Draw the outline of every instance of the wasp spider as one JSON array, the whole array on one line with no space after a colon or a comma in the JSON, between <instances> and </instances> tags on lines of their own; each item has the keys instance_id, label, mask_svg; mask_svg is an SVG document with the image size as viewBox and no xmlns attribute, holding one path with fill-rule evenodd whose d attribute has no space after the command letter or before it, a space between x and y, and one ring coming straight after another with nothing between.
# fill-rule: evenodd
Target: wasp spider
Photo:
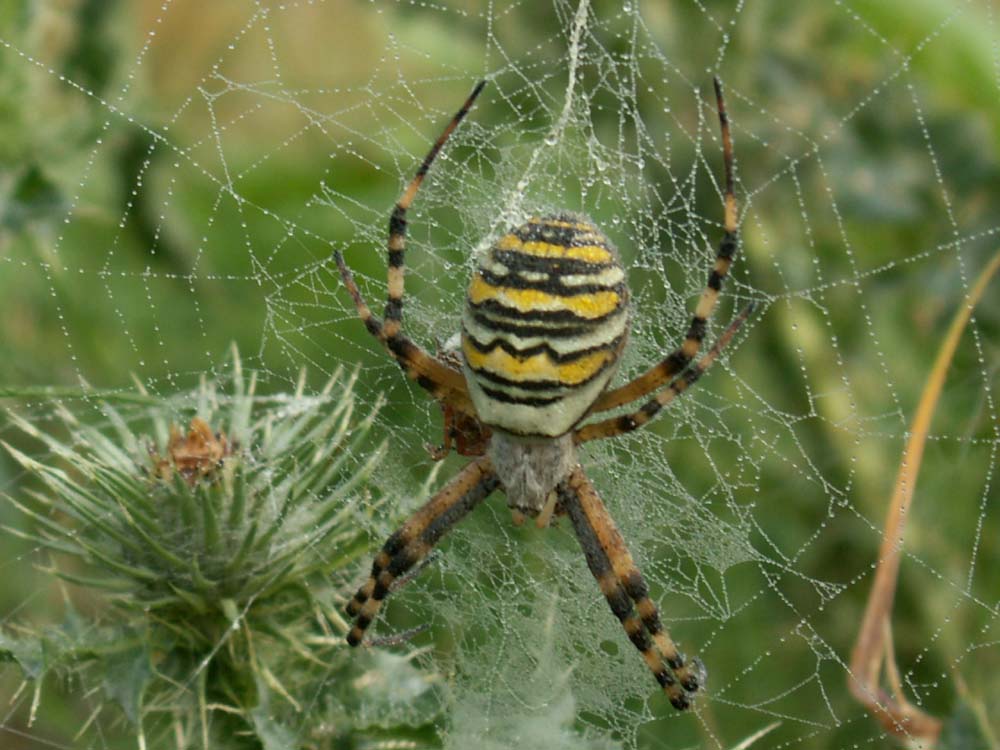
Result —
<instances>
[{"instance_id":1,"label":"wasp spider","mask_svg":"<svg viewBox=\"0 0 1000 750\"><path fill-rule=\"evenodd\" d=\"M629 330L629 293L619 255L608 238L587 217L567 212L535 217L499 238L484 254L469 286L462 322L460 356L432 356L402 333L406 214L432 162L486 84L480 82L434 144L390 215L388 244L388 298L382 321L372 315L339 252L334 258L362 321L406 373L443 405L446 421L445 444L435 454L443 458L454 441L459 453L478 456L387 540L373 563L370 576L346 607L354 622L346 641L358 646L395 581L413 569L448 531L497 488L504 492L516 523L531 515L541 527L554 515L568 515L590 568L612 610L675 708L686 709L704 681L704 669L696 659L687 660L663 627L657 609L617 527L576 458L578 443L621 435L643 425L703 375L749 314L749 307L738 316L709 351L698 358L707 323L737 249L738 235L731 138L719 79L714 80L725 162L725 232L683 344L642 375L621 387L608 389ZM634 412L581 424L588 417L652 395Z\"/></svg>"}]
</instances>

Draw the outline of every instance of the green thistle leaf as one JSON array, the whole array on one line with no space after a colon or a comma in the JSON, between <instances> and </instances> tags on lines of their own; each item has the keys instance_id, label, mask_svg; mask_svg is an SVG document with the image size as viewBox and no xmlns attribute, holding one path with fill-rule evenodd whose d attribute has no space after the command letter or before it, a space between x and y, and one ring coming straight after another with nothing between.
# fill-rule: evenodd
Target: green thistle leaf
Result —
<instances>
[{"instance_id":1,"label":"green thistle leaf","mask_svg":"<svg viewBox=\"0 0 1000 750\"><path fill-rule=\"evenodd\" d=\"M42 569L107 601L112 608L105 617L87 623L74 613L60 627L0 633L0 658L17 663L28 678L39 681L54 670L98 691L118 706L145 743L153 741L146 733L181 736L216 747L286 747L312 736L319 747L330 746L326 728L336 719L335 743L364 739L379 714L378 739L408 737L415 727L428 726L441 707L440 681L405 660L391 666L413 689L403 696L397 679L375 679L388 655L346 649L343 638L348 626L338 614L369 556L371 540L357 518L394 512L368 480L385 455L385 445L371 438L375 412L357 419L352 387L356 379L337 372L318 396L306 396L304 378L292 395L257 397L253 373L247 378L237 356L226 383L204 382L197 391L168 399L103 404L104 427L86 424L64 409L58 409L66 439L42 431L15 413L10 421L46 451L35 455L4 442L7 451L43 488L7 498L31 525L17 534L58 555ZM180 413L191 423L185 431L175 424Z\"/></svg>"}]
</instances>

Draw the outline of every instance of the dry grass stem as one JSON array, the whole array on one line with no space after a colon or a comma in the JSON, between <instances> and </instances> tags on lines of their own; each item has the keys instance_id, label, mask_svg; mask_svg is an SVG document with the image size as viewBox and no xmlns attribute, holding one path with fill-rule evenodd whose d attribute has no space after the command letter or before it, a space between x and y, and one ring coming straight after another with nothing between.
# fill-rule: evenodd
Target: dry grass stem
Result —
<instances>
[{"instance_id":1,"label":"dry grass stem","mask_svg":"<svg viewBox=\"0 0 1000 750\"><path fill-rule=\"evenodd\" d=\"M849 684L852 694L879 720L886 730L910 743L928 748L936 746L943 723L909 702L902 692L892 644L891 613L899 570L906 519L909 515L917 479L931 422L947 373L963 331L990 281L1000 267L999 251L980 275L955 316L939 350L916 410L902 456L886 519L874 582L851 658ZM889 687L883 688L883 666Z\"/></svg>"}]
</instances>

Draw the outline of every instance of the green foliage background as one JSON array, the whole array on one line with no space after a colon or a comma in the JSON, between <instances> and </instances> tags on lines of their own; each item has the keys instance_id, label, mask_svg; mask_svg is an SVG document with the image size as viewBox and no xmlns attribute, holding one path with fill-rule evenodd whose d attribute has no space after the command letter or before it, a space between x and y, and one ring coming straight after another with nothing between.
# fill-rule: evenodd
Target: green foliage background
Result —
<instances>
[{"instance_id":1,"label":"green foliage background","mask_svg":"<svg viewBox=\"0 0 1000 750\"><path fill-rule=\"evenodd\" d=\"M781 3L776 2L642 3L646 24L688 79L706 81L718 69L727 84L736 132L746 252L736 272L737 287L772 295L732 365L761 401L745 408L809 415L792 435L779 429L755 437L789 462L815 461L858 512L855 522L824 520L840 495L808 485L774 461L756 478L758 542L799 571L847 586L828 608L804 580L801 605L834 653L770 653L773 632L795 630L794 607L759 615L760 631L742 630L728 658L754 664L761 697L802 664L820 683L785 697L774 715L796 726L803 748L889 743L846 697L846 661L864 603L882 517L911 413L940 338L970 282L996 249L1000 192L1000 35L995 4L946 0ZM226 176L214 164L210 100L223 92L207 72L249 11L243 3L176 3L158 24L160 2L13 2L0 7L0 385L19 395L16 408L44 414L53 402L39 387L124 389L134 372L154 393L171 394L224 361L231 341L271 378L265 388L288 389L301 365L328 372L347 358L375 368L383 361L358 324L311 329L305 344L269 317L268 294L309 305L310 287L296 288L294 274L356 236L340 213L311 203L323 184L357 202L380 227L411 164L398 161L400 152L420 154L429 136L424 127L400 127L397 151L385 154L360 137L351 149L330 148L351 135L315 129L275 147L285 133L297 132L299 111L277 105L226 130ZM947 717L957 704L955 685L966 684L973 703L1000 713L996 697L998 556L996 384L1000 293L985 299L955 363L933 430L908 538L894 633L901 663L926 690L927 711ZM410 99L370 105L395 77L422 82L452 70L454 79L416 89L427 108L447 110L501 58L483 41L495 33L515 60L533 51L560 70L572 5L514 4L487 29L478 2L423 5L334 1L291 15L273 14L282 89L337 91L340 120L360 132L389 111L410 112ZM31 547L0 535L0 621L58 619L63 606L59 589L31 569ZM663 715L642 733L643 746L731 746L761 725L766 707L720 726L708 707L701 722ZM80 720L69 685L65 703L48 703L39 725L17 736L23 715L0 720L4 747L40 747L45 739L67 744ZM247 247L278 246L281 230L259 214L228 206L206 220L225 178L246 201L309 227L261 270L248 268ZM397 428L435 440L437 428L402 383L389 393L387 434ZM232 63L246 79L275 77L271 58L249 55ZM738 571L728 583L734 594L768 587L761 571ZM400 463L419 483L429 470L412 438ZM459 286L430 289L417 283L410 290L429 301L461 298ZM619 113L613 101L591 114L597 128L613 133ZM719 210L709 182L701 180L696 200L704 217ZM21 481L18 468L7 458L0 467L8 493ZM700 445L678 446L675 462L699 465ZM364 274L377 275L382 256L348 258ZM748 393L720 379L709 387L731 398ZM529 111L509 127L547 126ZM680 165L696 157L679 142L671 158ZM619 4L595 1L594 14L611 17ZM181 156L207 172L166 167ZM0 698L19 679L0 671ZM9 506L0 505L4 523L24 523ZM406 53L412 48L434 50L430 60ZM261 139L270 144L270 158L259 164ZM239 96L220 113L236 118ZM814 734L802 728L811 714L818 717ZM841 367L852 373L848 388L837 375ZM100 304L113 284L115 305ZM739 430L740 408L726 412ZM476 117L497 114L484 102ZM547 83L558 96L564 78ZM85 413L90 402L69 399Z\"/></svg>"}]
</instances>

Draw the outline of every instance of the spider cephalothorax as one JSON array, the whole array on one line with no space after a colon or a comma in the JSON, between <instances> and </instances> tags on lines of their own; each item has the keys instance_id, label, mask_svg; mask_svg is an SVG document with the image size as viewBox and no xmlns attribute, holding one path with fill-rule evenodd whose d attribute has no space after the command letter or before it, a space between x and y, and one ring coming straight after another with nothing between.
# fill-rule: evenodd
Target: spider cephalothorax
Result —
<instances>
[{"instance_id":1,"label":"spider cephalothorax","mask_svg":"<svg viewBox=\"0 0 1000 750\"><path fill-rule=\"evenodd\" d=\"M612 610L675 707L686 709L705 678L699 661L685 659L662 626L659 613L617 527L578 462L575 447L581 442L623 434L642 426L699 378L749 315L749 307L735 319L709 351L696 360L714 305L737 248L737 219L732 176L732 148L720 83L715 81L725 164L725 234L683 343L643 375L618 388L608 389L628 334L629 302L624 270L612 243L588 218L567 211L533 218L496 240L483 255L467 292L458 362L451 354L433 357L401 333L406 213L437 153L486 84L481 82L439 137L393 211L389 222L388 297L383 322L373 317L339 252L334 257L362 321L405 371L441 403L446 419L445 444L431 454L441 459L453 443L463 455L478 456L388 539L374 561L370 576L346 607L356 621L346 640L358 646L394 582L423 559L444 534L497 488L505 493L517 523L527 514L543 527L554 514L569 516L589 566ZM652 395L637 411L590 422L587 417Z\"/></svg>"}]
</instances>

